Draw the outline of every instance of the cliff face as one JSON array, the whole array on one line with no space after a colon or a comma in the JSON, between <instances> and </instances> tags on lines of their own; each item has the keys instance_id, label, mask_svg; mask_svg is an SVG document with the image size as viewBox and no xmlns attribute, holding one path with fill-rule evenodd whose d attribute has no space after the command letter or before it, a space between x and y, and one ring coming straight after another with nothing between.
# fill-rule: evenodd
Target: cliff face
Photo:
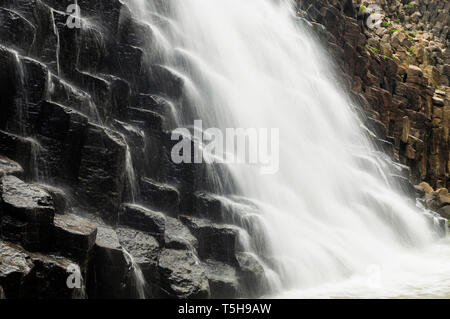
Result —
<instances>
[{"instance_id":1,"label":"cliff face","mask_svg":"<svg viewBox=\"0 0 450 319\"><path fill-rule=\"evenodd\" d=\"M238 240L241 224L233 217L234 209L213 195L204 165L173 164L170 160L171 141L169 130L173 127L172 110L182 108L183 79L160 65L153 53L153 32L150 27L134 19L128 7L120 0L77 0L84 15L79 27L70 27L68 22L77 23L65 10L74 2L70 0L0 0L0 298L62 298L79 297L102 298L153 297L185 298L258 296L268 288L264 268L257 258L240 250ZM314 22L313 27L345 72L344 77L355 99L363 105L368 116L366 123L379 136L375 140L381 149L412 168L414 181L428 180L435 187L448 186L448 87L448 52L440 45L448 33L441 15L431 15L423 27L441 40L432 42L430 33L418 33L413 39L404 32L364 28L364 14L349 1L322 1L312 0L299 3L304 15ZM426 47L410 53L409 42ZM249 227L257 227L254 220L242 220ZM440 206L442 192L432 198ZM249 213L257 208L240 203ZM139 280L138 267L147 284ZM432 194L430 190L423 186L423 193Z\"/></svg>"},{"instance_id":2,"label":"cliff face","mask_svg":"<svg viewBox=\"0 0 450 319\"><path fill-rule=\"evenodd\" d=\"M448 49L450 17L449 18L450 3L444 0L411 2L396 0L392 1L310 0L299 0L299 15L315 22L313 26L340 67L339 73L345 73L344 81L356 100L363 106L369 119L367 123L378 135L377 144L396 160L410 167L412 180L416 183L425 181L436 188L445 188L449 186L449 170L450 91L449 87L450 53ZM378 6L379 10L371 14L373 4ZM373 23L373 17L381 22L377 25ZM377 128L373 129L374 122Z\"/></svg>"},{"instance_id":3,"label":"cliff face","mask_svg":"<svg viewBox=\"0 0 450 319\"><path fill-rule=\"evenodd\" d=\"M218 199L199 190L209 190L204 178L205 166L175 165L170 161L172 108L181 108L183 81L169 70L158 65L152 53L153 33L149 26L134 19L128 7L120 0L78 0L83 19L76 20L66 12L73 0L0 0L0 294L9 298L85 297L98 298L155 297L186 298L258 296L266 283L263 266L255 257L239 251L238 238L239 228L221 217L226 209ZM145 281L139 275L141 270Z\"/></svg>"}]
</instances>

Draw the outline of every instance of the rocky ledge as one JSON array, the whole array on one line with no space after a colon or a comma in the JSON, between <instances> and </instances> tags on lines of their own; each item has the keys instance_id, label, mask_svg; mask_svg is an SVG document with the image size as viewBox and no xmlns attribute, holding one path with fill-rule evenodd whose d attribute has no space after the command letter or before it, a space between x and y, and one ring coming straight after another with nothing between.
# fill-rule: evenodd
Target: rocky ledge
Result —
<instances>
[{"instance_id":1,"label":"rocky ledge","mask_svg":"<svg viewBox=\"0 0 450 319\"><path fill-rule=\"evenodd\" d=\"M78 0L82 13L80 27L70 28L67 23L70 17L66 10L73 0L0 0L0 103L2 110L0 121L0 298L192 298L260 296L264 292L265 272L260 258L242 250L239 244L239 234L246 231L237 225L213 222L208 219L194 219L197 192L209 190L204 177L205 166L175 165L169 159L172 142L169 131L173 123L173 111L182 108L183 79L160 65L156 51L152 28L134 18L123 0ZM216 216L213 205L201 209L208 216Z\"/></svg>"}]
</instances>

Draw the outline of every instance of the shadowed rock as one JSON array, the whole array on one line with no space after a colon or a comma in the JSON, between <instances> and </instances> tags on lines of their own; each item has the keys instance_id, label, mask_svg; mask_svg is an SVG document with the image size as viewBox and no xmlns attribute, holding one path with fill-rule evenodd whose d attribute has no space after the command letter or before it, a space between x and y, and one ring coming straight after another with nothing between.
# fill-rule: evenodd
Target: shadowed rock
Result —
<instances>
[{"instance_id":1,"label":"shadowed rock","mask_svg":"<svg viewBox=\"0 0 450 319\"><path fill-rule=\"evenodd\" d=\"M34 168L33 167L34 162L33 155L33 143L28 139L12 134L2 131L0 131L0 154L9 158L17 162L21 165L25 172L26 178L32 177Z\"/></svg>"},{"instance_id":2,"label":"shadowed rock","mask_svg":"<svg viewBox=\"0 0 450 319\"><path fill-rule=\"evenodd\" d=\"M34 26L26 19L22 16L13 11L4 8L0 8L0 42L7 45L19 50L22 54L26 54L30 51L35 35L36 31Z\"/></svg>"},{"instance_id":3,"label":"shadowed rock","mask_svg":"<svg viewBox=\"0 0 450 319\"><path fill-rule=\"evenodd\" d=\"M239 297L239 284L236 269L227 264L212 260L207 260L201 264L205 267L211 293L211 298L216 299L233 299Z\"/></svg>"},{"instance_id":4,"label":"shadowed rock","mask_svg":"<svg viewBox=\"0 0 450 319\"><path fill-rule=\"evenodd\" d=\"M46 191L34 185L26 184L14 176L5 176L0 180L1 186L1 196L2 234L3 238L19 239L25 248L29 250L45 250L49 248L51 237L51 233L55 211L52 198Z\"/></svg>"},{"instance_id":5,"label":"shadowed rock","mask_svg":"<svg viewBox=\"0 0 450 319\"><path fill-rule=\"evenodd\" d=\"M123 247L132 257L134 261L139 267L143 274L146 282L144 291L147 298L159 296L159 275L157 269L157 264L158 254L160 250L160 246L156 238L145 232L136 230L129 228L120 227L116 230L120 242ZM130 277L128 281L131 287L128 288L134 288ZM131 291L127 293L133 297L133 292ZM129 276L133 275L130 271Z\"/></svg>"},{"instance_id":6,"label":"shadowed rock","mask_svg":"<svg viewBox=\"0 0 450 319\"><path fill-rule=\"evenodd\" d=\"M5 296L9 299L22 298L57 299L68 299L83 296L83 280L78 265L67 259L62 257L45 255L36 253L30 253L26 251L20 246L4 242L0 242L0 284L4 289ZM80 288L76 287L70 288L67 284L69 276L73 275L77 269L80 276L79 280Z\"/></svg>"},{"instance_id":7,"label":"shadowed rock","mask_svg":"<svg viewBox=\"0 0 450 319\"><path fill-rule=\"evenodd\" d=\"M11 175L15 176L19 178L23 178L24 172L24 171L20 164L17 163L5 157L1 156L0 157L0 178L7 175Z\"/></svg>"},{"instance_id":8,"label":"shadowed rock","mask_svg":"<svg viewBox=\"0 0 450 319\"><path fill-rule=\"evenodd\" d=\"M236 261L236 248L237 244L238 228L234 226L216 224L203 219L187 217L188 216L181 216L180 219L190 230L197 239L199 243L198 251L200 258L205 259L211 258L216 260L234 264Z\"/></svg>"},{"instance_id":9,"label":"shadowed rock","mask_svg":"<svg viewBox=\"0 0 450 319\"><path fill-rule=\"evenodd\" d=\"M450 220L450 205L446 205L448 206L445 206L441 208L436 212L444 218L448 220Z\"/></svg>"},{"instance_id":10,"label":"shadowed rock","mask_svg":"<svg viewBox=\"0 0 450 319\"><path fill-rule=\"evenodd\" d=\"M33 267L33 264L28 255L18 246L0 241L0 284L4 289L5 296L10 299L21 298L26 294L26 289L29 287L23 286L23 283Z\"/></svg>"},{"instance_id":11,"label":"shadowed rock","mask_svg":"<svg viewBox=\"0 0 450 319\"><path fill-rule=\"evenodd\" d=\"M55 249L65 255L74 258L78 260L85 261L94 246L96 239L97 229L95 225L83 218L73 214L67 214L65 215L56 215L54 219L55 229L54 233L55 239Z\"/></svg>"},{"instance_id":12,"label":"shadowed rock","mask_svg":"<svg viewBox=\"0 0 450 319\"><path fill-rule=\"evenodd\" d=\"M101 225L97 227L97 235L94 248L94 254L90 266L87 291L90 298L112 298L114 299L123 297L123 283L126 277L128 270L128 264L116 233L112 228Z\"/></svg>"},{"instance_id":13,"label":"shadowed rock","mask_svg":"<svg viewBox=\"0 0 450 319\"><path fill-rule=\"evenodd\" d=\"M60 215L64 214L69 211L69 213L71 209L67 195L64 190L61 189L56 187L44 184L37 184L37 187L38 186L46 191L51 195L55 209L55 213Z\"/></svg>"},{"instance_id":14,"label":"shadowed rock","mask_svg":"<svg viewBox=\"0 0 450 319\"><path fill-rule=\"evenodd\" d=\"M175 216L179 209L180 200L178 191L174 188L170 186L157 183L147 178L142 178L140 182L141 198L144 204L152 208Z\"/></svg>"},{"instance_id":15,"label":"shadowed rock","mask_svg":"<svg viewBox=\"0 0 450 319\"><path fill-rule=\"evenodd\" d=\"M119 224L128 226L133 228L139 230L149 233L160 241L162 241L164 236L166 219L164 215L158 212L153 211L141 206L133 204L123 204L119 216Z\"/></svg>"},{"instance_id":16,"label":"shadowed rock","mask_svg":"<svg viewBox=\"0 0 450 319\"><path fill-rule=\"evenodd\" d=\"M166 248L171 249L189 250L196 251L198 248L198 243L197 239L193 236L189 230L182 222L175 218L167 217L166 222L166 228L164 238L164 244Z\"/></svg>"},{"instance_id":17,"label":"shadowed rock","mask_svg":"<svg viewBox=\"0 0 450 319\"><path fill-rule=\"evenodd\" d=\"M259 297L263 294L267 293L269 286L265 272L264 268L254 255L249 253L245 253L241 252L236 254L237 262L237 268L240 282L243 289L243 293L247 296L252 298Z\"/></svg>"},{"instance_id":18,"label":"shadowed rock","mask_svg":"<svg viewBox=\"0 0 450 319\"><path fill-rule=\"evenodd\" d=\"M158 264L159 273L161 278L161 292L162 296L168 298L191 299L201 299L210 297L210 292L208 280L205 272L198 259L193 252L184 250L163 249L159 257Z\"/></svg>"},{"instance_id":19,"label":"shadowed rock","mask_svg":"<svg viewBox=\"0 0 450 319\"><path fill-rule=\"evenodd\" d=\"M90 204L102 211L107 219L114 220L116 219L125 182L126 143L120 134L110 130L93 124L89 124L84 145L81 154L81 161L78 178L78 193Z\"/></svg>"}]
</instances>

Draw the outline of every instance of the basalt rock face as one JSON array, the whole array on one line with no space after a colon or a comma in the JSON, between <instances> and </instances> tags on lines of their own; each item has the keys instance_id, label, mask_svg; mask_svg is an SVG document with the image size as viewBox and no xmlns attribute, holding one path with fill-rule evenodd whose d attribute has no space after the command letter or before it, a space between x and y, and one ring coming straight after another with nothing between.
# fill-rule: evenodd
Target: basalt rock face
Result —
<instances>
[{"instance_id":1,"label":"basalt rock face","mask_svg":"<svg viewBox=\"0 0 450 319\"><path fill-rule=\"evenodd\" d=\"M78 1L81 11L81 19L68 15L67 8L74 3L68 0L0 0L0 298L129 298L144 297L137 291L143 286L145 298L191 298L259 296L268 289L259 284L265 281L264 267L259 259L246 256L239 245L239 234L245 231L230 219L216 218L226 213L219 200L205 194L213 190L207 178L205 165L175 164L169 159L173 143L170 132L176 125L174 114L183 106L183 79L162 65L152 54L155 44L152 28L134 18L123 0Z\"/></svg>"},{"instance_id":2,"label":"basalt rock face","mask_svg":"<svg viewBox=\"0 0 450 319\"><path fill-rule=\"evenodd\" d=\"M443 0L426 1L342 0L335 1L323 0L298 0L300 20L317 35L336 61L337 73L343 75L339 81L346 87L356 102L363 106L364 112L362 117L368 129L375 133L374 142L380 149L391 156L394 160L410 167L412 182L417 184L424 181L437 188L448 188L450 167L449 160L450 94L448 73L450 60L449 41L449 18L450 2ZM371 15L373 7L379 9Z\"/></svg>"}]
</instances>

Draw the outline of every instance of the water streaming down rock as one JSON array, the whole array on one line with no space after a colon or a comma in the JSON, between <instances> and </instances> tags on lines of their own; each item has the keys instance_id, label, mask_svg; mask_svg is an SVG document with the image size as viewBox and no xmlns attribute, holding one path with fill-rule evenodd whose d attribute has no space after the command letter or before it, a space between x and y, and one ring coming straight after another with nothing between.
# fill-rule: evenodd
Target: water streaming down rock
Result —
<instances>
[{"instance_id":1,"label":"water streaming down rock","mask_svg":"<svg viewBox=\"0 0 450 319\"><path fill-rule=\"evenodd\" d=\"M134 260L133 256L124 248L122 248L125 255L128 259L130 265L131 275L130 282L129 282L136 293L136 299L145 299L146 297L145 293L146 287L146 282L143 274L142 271L139 266Z\"/></svg>"},{"instance_id":2,"label":"water streaming down rock","mask_svg":"<svg viewBox=\"0 0 450 319\"><path fill-rule=\"evenodd\" d=\"M334 82L339 80L332 74L329 60L307 29L294 16L291 1L250 0L211 1L207 0L157 1L127 0L137 15L158 30L158 38L163 38L164 66L183 78L185 84L184 99L191 109L181 115L185 126L192 125L194 119L202 119L205 127L280 128L280 170L275 175L260 175L256 167L241 165L228 165L238 194L250 200L258 207L262 226L259 231L253 228L252 238L264 236L265 247L259 251L260 257L276 271L278 283L272 292L288 296L385 296L414 295L426 285L429 293L448 294L448 272L450 266L448 246L438 243L432 215L428 215L407 202L368 141L354 111L355 107ZM385 278L382 285L376 289L367 284L368 271L374 265ZM361 164L361 157L376 158L371 168Z\"/></svg>"}]
</instances>

